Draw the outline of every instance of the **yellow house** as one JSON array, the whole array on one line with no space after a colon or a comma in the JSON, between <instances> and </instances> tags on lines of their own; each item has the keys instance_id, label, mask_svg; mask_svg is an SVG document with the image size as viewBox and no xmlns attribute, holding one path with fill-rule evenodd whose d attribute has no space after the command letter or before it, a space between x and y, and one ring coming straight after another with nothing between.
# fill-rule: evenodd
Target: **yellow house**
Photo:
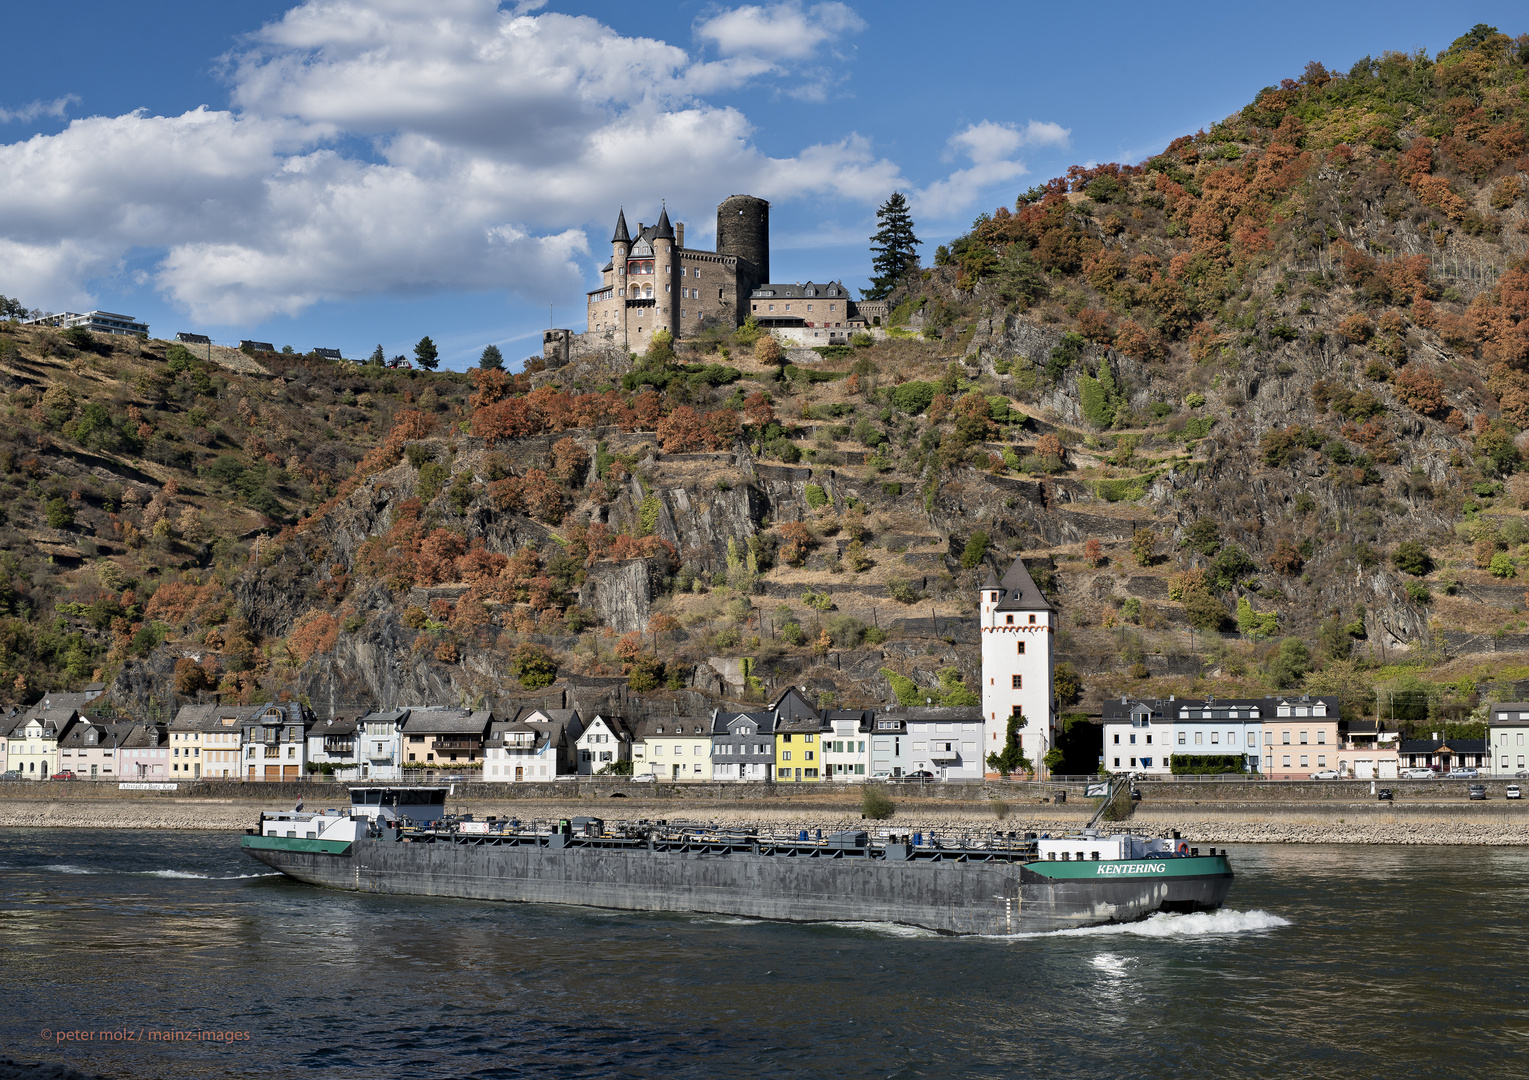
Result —
<instances>
[{"instance_id":1,"label":"yellow house","mask_svg":"<svg viewBox=\"0 0 1529 1080\"><path fill-rule=\"evenodd\" d=\"M817 782L821 780L822 760L821 728L816 721L789 721L776 725L776 782Z\"/></svg>"},{"instance_id":2,"label":"yellow house","mask_svg":"<svg viewBox=\"0 0 1529 1080\"><path fill-rule=\"evenodd\" d=\"M17 772L22 780L45 780L58 770L58 743L79 715L73 707L49 708L40 706L31 710L24 720L13 729L9 738L8 769Z\"/></svg>"},{"instance_id":3,"label":"yellow house","mask_svg":"<svg viewBox=\"0 0 1529 1080\"><path fill-rule=\"evenodd\" d=\"M664 717L642 722L633 743L633 766L635 775L651 774L657 779L672 781L711 780L711 722L709 717Z\"/></svg>"},{"instance_id":4,"label":"yellow house","mask_svg":"<svg viewBox=\"0 0 1529 1080\"><path fill-rule=\"evenodd\" d=\"M253 711L246 706L212 704L182 706L169 726L170 780L209 778L239 779L241 775L241 721Z\"/></svg>"}]
</instances>

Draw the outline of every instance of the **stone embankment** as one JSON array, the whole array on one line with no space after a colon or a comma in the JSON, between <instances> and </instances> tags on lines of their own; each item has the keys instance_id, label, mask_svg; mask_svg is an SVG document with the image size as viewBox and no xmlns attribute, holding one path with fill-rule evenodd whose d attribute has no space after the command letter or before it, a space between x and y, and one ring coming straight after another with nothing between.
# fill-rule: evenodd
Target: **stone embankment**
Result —
<instances>
[{"instance_id":1,"label":"stone embankment","mask_svg":"<svg viewBox=\"0 0 1529 1080\"><path fill-rule=\"evenodd\" d=\"M1500 801L1411 801L1398 803L1264 802L1233 804L1158 802L1141 804L1130 821L1106 827L1163 835L1176 831L1190 843L1222 845L1283 843L1529 845L1529 804ZM1010 799L1004 803L897 798L893 817L885 821L864 821L857 800L828 798L773 800L626 799L592 807L587 800L452 799L448 811L533 821L596 814L612 825L656 820L831 831L848 828L952 832L1066 832L1082 826L1093 812L1092 801L1075 800L1062 805ZM290 809L286 799L98 798L11 798L0 799L0 828L59 827L243 831L264 811ZM327 800L309 800L307 809L322 809Z\"/></svg>"}]
</instances>

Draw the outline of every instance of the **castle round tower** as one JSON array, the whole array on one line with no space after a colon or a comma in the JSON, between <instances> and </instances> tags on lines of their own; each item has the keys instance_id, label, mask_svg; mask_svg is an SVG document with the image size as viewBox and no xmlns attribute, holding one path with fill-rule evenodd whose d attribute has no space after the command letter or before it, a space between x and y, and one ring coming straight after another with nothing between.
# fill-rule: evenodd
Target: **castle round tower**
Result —
<instances>
[{"instance_id":1,"label":"castle round tower","mask_svg":"<svg viewBox=\"0 0 1529 1080\"><path fill-rule=\"evenodd\" d=\"M716 250L719 254L731 255L749 262L757 270L758 284L769 282L769 204L766 200L746 195L734 195L718 205Z\"/></svg>"}]
</instances>

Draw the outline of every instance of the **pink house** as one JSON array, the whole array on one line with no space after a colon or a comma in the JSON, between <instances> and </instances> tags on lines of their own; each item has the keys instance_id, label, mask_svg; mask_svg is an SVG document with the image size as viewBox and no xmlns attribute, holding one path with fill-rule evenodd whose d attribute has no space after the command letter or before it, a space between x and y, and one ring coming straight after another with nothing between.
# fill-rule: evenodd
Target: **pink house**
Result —
<instances>
[{"instance_id":1,"label":"pink house","mask_svg":"<svg viewBox=\"0 0 1529 1080\"><path fill-rule=\"evenodd\" d=\"M123 742L119 751L120 767L119 778L125 781L165 781L169 780L169 744L164 729L153 725L137 726Z\"/></svg>"}]
</instances>

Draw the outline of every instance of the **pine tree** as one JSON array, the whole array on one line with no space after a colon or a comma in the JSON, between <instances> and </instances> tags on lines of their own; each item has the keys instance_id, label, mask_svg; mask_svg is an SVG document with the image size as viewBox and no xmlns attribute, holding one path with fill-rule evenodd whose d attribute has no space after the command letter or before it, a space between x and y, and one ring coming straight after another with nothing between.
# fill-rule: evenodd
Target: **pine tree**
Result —
<instances>
[{"instance_id":1,"label":"pine tree","mask_svg":"<svg viewBox=\"0 0 1529 1080\"><path fill-rule=\"evenodd\" d=\"M907 201L902 192L894 191L887 201L877 210L878 232L871 237L873 258L871 281L871 288L861 290L863 298L873 300L883 299L891 293L898 280L909 270L917 266L919 261L916 249L921 243L915 236Z\"/></svg>"},{"instance_id":2,"label":"pine tree","mask_svg":"<svg viewBox=\"0 0 1529 1080\"><path fill-rule=\"evenodd\" d=\"M414 346L414 353L418 366L424 370L434 371L438 367L439 361L438 349L429 336L425 336Z\"/></svg>"},{"instance_id":3,"label":"pine tree","mask_svg":"<svg viewBox=\"0 0 1529 1080\"><path fill-rule=\"evenodd\" d=\"M479 366L484 369L503 370L504 364L502 353L496 345L490 344L483 351L480 357Z\"/></svg>"},{"instance_id":4,"label":"pine tree","mask_svg":"<svg viewBox=\"0 0 1529 1080\"><path fill-rule=\"evenodd\" d=\"M369 366L380 367L384 366L386 359L385 353L381 344L378 344L370 356L368 362Z\"/></svg>"}]
</instances>

